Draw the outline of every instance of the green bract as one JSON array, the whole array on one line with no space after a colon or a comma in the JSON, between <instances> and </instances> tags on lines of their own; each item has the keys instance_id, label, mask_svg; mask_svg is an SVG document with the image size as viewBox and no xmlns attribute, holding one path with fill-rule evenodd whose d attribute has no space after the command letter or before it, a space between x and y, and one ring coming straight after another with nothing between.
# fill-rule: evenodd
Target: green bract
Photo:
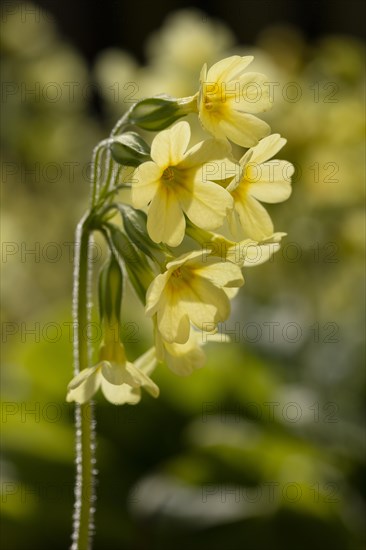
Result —
<instances>
[{"instance_id":1,"label":"green bract","mask_svg":"<svg viewBox=\"0 0 366 550\"><path fill-rule=\"evenodd\" d=\"M172 124L181 117L185 116L191 112L195 112L197 108L195 96L179 99L177 99L162 95L142 100L135 105L132 110L129 118L132 123L146 130L155 131L163 130Z\"/></svg>"},{"instance_id":2,"label":"green bract","mask_svg":"<svg viewBox=\"0 0 366 550\"><path fill-rule=\"evenodd\" d=\"M147 143L135 132L128 132L111 138L110 143L110 149L113 159L119 164L135 167L144 162L150 159L150 149Z\"/></svg>"}]
</instances>

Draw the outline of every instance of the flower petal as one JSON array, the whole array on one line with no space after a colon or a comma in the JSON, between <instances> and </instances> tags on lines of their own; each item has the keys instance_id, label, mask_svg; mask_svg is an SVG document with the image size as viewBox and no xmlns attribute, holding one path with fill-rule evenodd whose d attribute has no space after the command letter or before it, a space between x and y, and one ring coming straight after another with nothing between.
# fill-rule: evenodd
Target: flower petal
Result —
<instances>
[{"instance_id":1,"label":"flower petal","mask_svg":"<svg viewBox=\"0 0 366 550\"><path fill-rule=\"evenodd\" d=\"M185 343L188 339L190 330L189 318L183 306L183 303L179 296L171 297L170 298L164 295L162 298L159 309L157 312L157 322L159 330L164 339L169 342Z\"/></svg>"},{"instance_id":2,"label":"flower petal","mask_svg":"<svg viewBox=\"0 0 366 550\"><path fill-rule=\"evenodd\" d=\"M157 385L143 372L135 367L134 364L127 362L126 368L130 376L134 379L135 383L139 386L143 386L153 397L158 397L159 393L159 389Z\"/></svg>"},{"instance_id":3,"label":"flower petal","mask_svg":"<svg viewBox=\"0 0 366 550\"><path fill-rule=\"evenodd\" d=\"M268 203L278 203L287 200L291 194L292 189L290 181L287 179L287 173L291 173L293 167L291 163L284 161L270 161L260 165L260 180L249 184L248 193L258 200Z\"/></svg>"},{"instance_id":4,"label":"flower petal","mask_svg":"<svg viewBox=\"0 0 366 550\"><path fill-rule=\"evenodd\" d=\"M209 162L215 162L219 160L224 159L231 155L231 147L227 140L207 139L200 142L188 150L180 164L179 163L180 168L187 169L187 168L198 167L203 164Z\"/></svg>"},{"instance_id":5,"label":"flower petal","mask_svg":"<svg viewBox=\"0 0 366 550\"><path fill-rule=\"evenodd\" d=\"M217 323L226 320L230 313L230 303L228 298L224 291L216 286L208 280L201 277L195 277L191 283L190 288L186 288L185 292L181 299L182 308L187 314L192 324L201 330L206 330L209 325L212 331L212 323Z\"/></svg>"},{"instance_id":6,"label":"flower petal","mask_svg":"<svg viewBox=\"0 0 366 550\"><path fill-rule=\"evenodd\" d=\"M171 270L169 270L164 273L157 276L151 283L147 291L146 298L145 314L150 317L155 314L163 293L165 287L168 282L171 275Z\"/></svg>"},{"instance_id":7,"label":"flower petal","mask_svg":"<svg viewBox=\"0 0 366 550\"><path fill-rule=\"evenodd\" d=\"M162 242L174 247L179 245L182 241L185 233L185 219L180 205L177 198L176 194L173 190L166 186L161 185L158 189L150 205L148 213L147 228L149 235L154 242L158 243Z\"/></svg>"},{"instance_id":8,"label":"flower petal","mask_svg":"<svg viewBox=\"0 0 366 550\"><path fill-rule=\"evenodd\" d=\"M227 109L227 113L226 117L220 120L219 125L220 131L235 143L244 147L251 147L257 144L260 139L269 134L270 130L270 126L266 123L253 115L239 112L232 109Z\"/></svg>"},{"instance_id":9,"label":"flower petal","mask_svg":"<svg viewBox=\"0 0 366 550\"><path fill-rule=\"evenodd\" d=\"M260 164L268 160L278 153L277 152L283 148L287 141L286 139L281 137L280 134L272 134L268 136L263 138L256 146L251 149L251 156L250 161L254 163Z\"/></svg>"},{"instance_id":10,"label":"flower petal","mask_svg":"<svg viewBox=\"0 0 366 550\"><path fill-rule=\"evenodd\" d=\"M85 382L88 378L93 376L100 368L101 364L99 363L91 367L86 368L82 370L72 379L68 385L68 389L71 390L75 389Z\"/></svg>"},{"instance_id":11,"label":"flower petal","mask_svg":"<svg viewBox=\"0 0 366 550\"><path fill-rule=\"evenodd\" d=\"M157 190L162 173L162 169L157 166L154 162L150 161L142 164L135 170L132 187L132 203L135 208L141 208L147 205L151 201Z\"/></svg>"},{"instance_id":12,"label":"flower petal","mask_svg":"<svg viewBox=\"0 0 366 550\"><path fill-rule=\"evenodd\" d=\"M272 255L279 250L280 246L280 242L271 242L260 244L254 242L245 246L244 255L243 267L248 267L262 264L269 260Z\"/></svg>"},{"instance_id":13,"label":"flower petal","mask_svg":"<svg viewBox=\"0 0 366 550\"><path fill-rule=\"evenodd\" d=\"M223 261L216 257L206 257L205 263L193 270L195 274L208 280L215 285L221 287L238 287L242 286L244 282L241 270L239 266L229 261Z\"/></svg>"},{"instance_id":14,"label":"flower petal","mask_svg":"<svg viewBox=\"0 0 366 550\"><path fill-rule=\"evenodd\" d=\"M253 61L254 57L252 56L246 56L242 57L237 55L234 55L221 60L213 65L208 71L206 77L206 82L211 83L219 83L223 81L229 82L237 79L250 63Z\"/></svg>"},{"instance_id":15,"label":"flower petal","mask_svg":"<svg viewBox=\"0 0 366 550\"><path fill-rule=\"evenodd\" d=\"M238 89L234 90L233 84L227 86L226 96L224 90L223 95L234 110L235 110L247 113L257 113L269 110L272 106L269 92L268 79L266 75L259 73L249 72L240 77Z\"/></svg>"},{"instance_id":16,"label":"flower petal","mask_svg":"<svg viewBox=\"0 0 366 550\"><path fill-rule=\"evenodd\" d=\"M131 380L126 371L125 364L121 364L107 361L103 361L101 365L101 373L104 379L105 379L111 384L116 385L120 385L124 383L130 384Z\"/></svg>"},{"instance_id":17,"label":"flower petal","mask_svg":"<svg viewBox=\"0 0 366 550\"><path fill-rule=\"evenodd\" d=\"M148 376L152 373L157 363L156 352L155 347L151 347L151 348L138 358L134 362L134 366Z\"/></svg>"},{"instance_id":18,"label":"flower petal","mask_svg":"<svg viewBox=\"0 0 366 550\"><path fill-rule=\"evenodd\" d=\"M101 383L101 376L99 368L91 368L87 376L84 375L83 377L78 379L77 383L72 384L72 382L76 382L76 376L74 379L68 386L68 392L66 397L66 401L69 402L75 401L76 402L82 404L90 400L97 391ZM81 375L83 372L82 370L79 374ZM89 369L84 369L84 370L89 370Z\"/></svg>"},{"instance_id":19,"label":"flower petal","mask_svg":"<svg viewBox=\"0 0 366 550\"><path fill-rule=\"evenodd\" d=\"M189 376L193 371L203 367L206 361L206 357L204 352L199 345L192 347L191 345L187 346L187 344L177 344L166 344L166 362L169 368L176 374L180 376Z\"/></svg>"},{"instance_id":20,"label":"flower petal","mask_svg":"<svg viewBox=\"0 0 366 550\"><path fill-rule=\"evenodd\" d=\"M199 227L207 230L214 229L222 225L223 221L227 214L227 211L233 208L233 201L231 196L226 190L216 183L196 180L191 194L182 192L180 201L183 209L189 219Z\"/></svg>"},{"instance_id":21,"label":"flower petal","mask_svg":"<svg viewBox=\"0 0 366 550\"><path fill-rule=\"evenodd\" d=\"M240 223L244 231L245 236L259 241L265 239L273 233L273 225L270 216L263 206L254 198L247 194L244 201L235 201L235 209L239 215Z\"/></svg>"},{"instance_id":22,"label":"flower petal","mask_svg":"<svg viewBox=\"0 0 366 550\"><path fill-rule=\"evenodd\" d=\"M106 399L113 404L117 405L130 404L134 404L138 403L141 399L141 392L140 388L131 388L131 386L124 384L119 385L111 384L105 379L102 379L102 391Z\"/></svg>"},{"instance_id":23,"label":"flower petal","mask_svg":"<svg viewBox=\"0 0 366 550\"><path fill-rule=\"evenodd\" d=\"M170 166L175 166L182 160L189 143L191 133L189 123L185 121L181 121L170 128L166 130L159 132L154 139L151 146L151 157L157 165L164 169Z\"/></svg>"}]
</instances>

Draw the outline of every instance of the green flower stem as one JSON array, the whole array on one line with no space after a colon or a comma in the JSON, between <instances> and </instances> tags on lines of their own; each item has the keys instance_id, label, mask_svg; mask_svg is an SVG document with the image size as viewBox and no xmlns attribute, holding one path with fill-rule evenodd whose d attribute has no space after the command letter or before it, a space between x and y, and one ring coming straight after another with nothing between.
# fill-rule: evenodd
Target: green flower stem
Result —
<instances>
[{"instance_id":1,"label":"green flower stem","mask_svg":"<svg viewBox=\"0 0 366 550\"><path fill-rule=\"evenodd\" d=\"M90 550L91 542L94 506L94 468L95 462L94 453L95 449L94 436L93 403L87 403L82 405L76 405L75 415L76 431L76 476L75 501L72 550ZM77 336L74 343L75 374L89 366L90 355L87 334L87 327L89 316L88 308L90 271L89 260L89 246L90 238L89 219L86 215L78 225L76 240L79 245L78 254L75 264L74 283L74 318L77 328Z\"/></svg>"}]
</instances>

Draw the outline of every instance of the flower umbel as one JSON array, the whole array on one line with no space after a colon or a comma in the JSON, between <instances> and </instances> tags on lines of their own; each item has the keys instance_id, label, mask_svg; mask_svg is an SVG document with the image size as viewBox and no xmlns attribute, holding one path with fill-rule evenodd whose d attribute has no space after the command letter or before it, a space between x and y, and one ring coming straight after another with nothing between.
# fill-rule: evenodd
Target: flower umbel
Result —
<instances>
[{"instance_id":1,"label":"flower umbel","mask_svg":"<svg viewBox=\"0 0 366 550\"><path fill-rule=\"evenodd\" d=\"M161 132L154 138L151 148L151 161L142 164L136 171L132 191L133 207L142 208L148 205L148 213L147 230L152 240L157 243L162 242L172 246L178 246L184 238L186 224L184 214L195 224L205 229L213 229L220 226L233 204L230 194L223 188L211 180L222 180L234 165L227 158L231 151L225 142L214 140L207 140L186 151L190 138L190 125L183 120L167 130Z\"/></svg>"},{"instance_id":2,"label":"flower umbel","mask_svg":"<svg viewBox=\"0 0 366 550\"><path fill-rule=\"evenodd\" d=\"M259 140L270 133L269 125L255 116L254 114L266 111L272 106L269 95L269 87L265 85L268 80L266 76L260 73L252 72L244 72L253 59L252 56L241 57L236 55L224 59L215 64L207 71L207 65L203 66L200 78L200 89L198 101L199 117L203 127L218 139L228 138L233 142L244 147L250 147L256 145Z\"/></svg>"}]
</instances>

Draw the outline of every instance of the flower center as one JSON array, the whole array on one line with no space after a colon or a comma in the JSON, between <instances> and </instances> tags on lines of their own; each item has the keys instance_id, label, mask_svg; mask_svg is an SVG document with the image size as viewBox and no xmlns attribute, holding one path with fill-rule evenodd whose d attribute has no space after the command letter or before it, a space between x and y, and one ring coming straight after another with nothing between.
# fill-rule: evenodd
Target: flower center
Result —
<instances>
[{"instance_id":1,"label":"flower center","mask_svg":"<svg viewBox=\"0 0 366 550\"><path fill-rule=\"evenodd\" d=\"M174 180L175 174L173 168L174 167L168 166L164 171L162 177L165 181L166 183L170 183Z\"/></svg>"}]
</instances>

